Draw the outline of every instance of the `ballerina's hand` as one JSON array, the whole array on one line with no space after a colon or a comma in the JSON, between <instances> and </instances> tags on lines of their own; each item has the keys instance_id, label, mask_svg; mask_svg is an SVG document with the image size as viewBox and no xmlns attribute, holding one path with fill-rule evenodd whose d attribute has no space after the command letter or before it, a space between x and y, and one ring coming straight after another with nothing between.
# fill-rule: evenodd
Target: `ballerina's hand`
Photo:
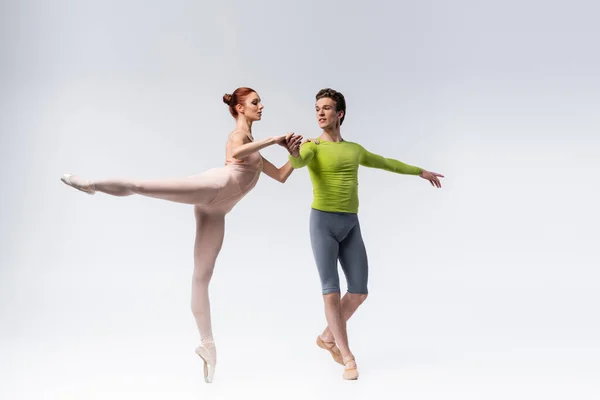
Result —
<instances>
[{"instance_id":1,"label":"ballerina's hand","mask_svg":"<svg viewBox=\"0 0 600 400\"><path fill-rule=\"evenodd\" d=\"M424 179L429 181L433 187L441 188L441 183L439 179L437 178L443 178L445 177L441 174L424 170L423 169L421 173L419 176Z\"/></svg>"},{"instance_id":2,"label":"ballerina's hand","mask_svg":"<svg viewBox=\"0 0 600 400\"><path fill-rule=\"evenodd\" d=\"M301 140L302 137L292 132L282 135L273 137L275 141L275 143L283 147L288 147L288 145L289 141L299 136Z\"/></svg>"},{"instance_id":3,"label":"ballerina's hand","mask_svg":"<svg viewBox=\"0 0 600 400\"><path fill-rule=\"evenodd\" d=\"M307 138L303 140L301 144L303 144L307 142L312 142L318 145L319 143L319 139L317 138Z\"/></svg>"},{"instance_id":4,"label":"ballerina's hand","mask_svg":"<svg viewBox=\"0 0 600 400\"><path fill-rule=\"evenodd\" d=\"M293 136L293 133L286 133L288 134L276 136L274 137L275 143L276 144L280 145L285 147L286 145L287 140L292 136Z\"/></svg>"}]
</instances>

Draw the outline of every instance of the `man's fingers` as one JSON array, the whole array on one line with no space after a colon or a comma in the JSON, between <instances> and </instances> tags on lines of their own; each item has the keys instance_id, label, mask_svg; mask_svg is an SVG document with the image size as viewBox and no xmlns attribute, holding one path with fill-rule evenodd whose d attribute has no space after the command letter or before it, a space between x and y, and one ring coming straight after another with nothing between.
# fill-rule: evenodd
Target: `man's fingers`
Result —
<instances>
[{"instance_id":1,"label":"man's fingers","mask_svg":"<svg viewBox=\"0 0 600 400\"><path fill-rule=\"evenodd\" d=\"M289 146L295 146L298 142L299 139L298 136L293 136L288 142Z\"/></svg>"},{"instance_id":2,"label":"man's fingers","mask_svg":"<svg viewBox=\"0 0 600 400\"><path fill-rule=\"evenodd\" d=\"M441 183L438 177L443 177L443 175L434 172L424 171L423 172L421 176L421 177L429 181L434 187L441 188Z\"/></svg>"}]
</instances>

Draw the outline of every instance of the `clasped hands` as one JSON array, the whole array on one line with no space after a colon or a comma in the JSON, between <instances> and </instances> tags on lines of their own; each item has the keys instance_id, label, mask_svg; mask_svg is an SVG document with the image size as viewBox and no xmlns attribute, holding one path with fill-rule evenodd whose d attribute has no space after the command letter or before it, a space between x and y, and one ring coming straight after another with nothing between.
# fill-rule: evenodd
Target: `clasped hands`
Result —
<instances>
[{"instance_id":1,"label":"clasped hands","mask_svg":"<svg viewBox=\"0 0 600 400\"><path fill-rule=\"evenodd\" d=\"M298 157L299 155L300 146L308 140L307 138L303 140L303 136L291 132L284 135L278 136L275 139L275 143L287 149L289 153L293 157Z\"/></svg>"}]
</instances>

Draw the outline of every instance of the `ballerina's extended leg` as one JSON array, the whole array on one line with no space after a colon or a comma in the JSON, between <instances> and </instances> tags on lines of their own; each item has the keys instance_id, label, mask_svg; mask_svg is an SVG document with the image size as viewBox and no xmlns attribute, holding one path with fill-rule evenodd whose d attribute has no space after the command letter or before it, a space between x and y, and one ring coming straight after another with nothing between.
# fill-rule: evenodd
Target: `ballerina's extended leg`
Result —
<instances>
[{"instance_id":1,"label":"ballerina's extended leg","mask_svg":"<svg viewBox=\"0 0 600 400\"><path fill-rule=\"evenodd\" d=\"M74 175L66 174L60 179L66 184L76 189L89 194L94 194L100 192L115 196L128 196L136 194L186 204L204 205L209 204L211 200L215 198L219 191L218 176L219 171L212 173L207 173L181 178L158 180L110 180L90 181Z\"/></svg>"}]
</instances>

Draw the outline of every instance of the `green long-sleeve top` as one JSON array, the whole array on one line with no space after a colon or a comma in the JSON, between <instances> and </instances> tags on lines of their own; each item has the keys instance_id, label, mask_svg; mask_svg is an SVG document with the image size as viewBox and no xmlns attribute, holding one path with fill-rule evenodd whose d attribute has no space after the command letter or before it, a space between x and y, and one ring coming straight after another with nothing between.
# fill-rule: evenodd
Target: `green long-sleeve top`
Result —
<instances>
[{"instance_id":1,"label":"green long-sleeve top","mask_svg":"<svg viewBox=\"0 0 600 400\"><path fill-rule=\"evenodd\" d=\"M295 169L307 166L313 187L313 199L312 208L324 211L335 212L357 213L359 205L358 190L358 165L381 169L401 174L419 175L423 169L405 164L397 160L386 158L369 152L360 145L356 143L345 141L338 142L320 141L320 143L307 142L301 146L299 157L289 156L291 164Z\"/></svg>"}]
</instances>

